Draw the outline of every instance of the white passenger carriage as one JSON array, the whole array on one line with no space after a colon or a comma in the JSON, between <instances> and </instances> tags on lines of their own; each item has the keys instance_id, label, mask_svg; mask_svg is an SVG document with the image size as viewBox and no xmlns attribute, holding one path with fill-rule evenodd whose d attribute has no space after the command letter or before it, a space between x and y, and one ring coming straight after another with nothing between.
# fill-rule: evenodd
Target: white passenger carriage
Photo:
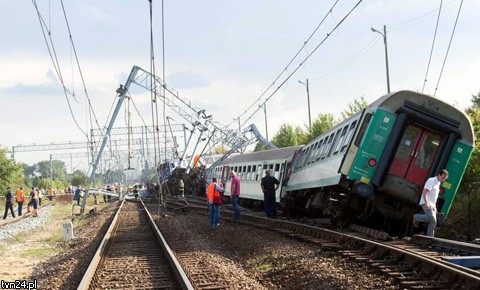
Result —
<instances>
[{"instance_id":1,"label":"white passenger carriage","mask_svg":"<svg viewBox=\"0 0 480 290\"><path fill-rule=\"evenodd\" d=\"M271 175L275 177L281 182L284 178L293 156L296 150L300 150L301 146L296 146L249 153L234 156L226 159L213 169L208 177L208 182L211 182L211 177L216 177L225 183L225 195L230 197L230 187L231 183L230 170L234 170L241 181L240 199L245 199L258 200L263 201L263 193L260 186L261 178L265 176L265 170L271 169ZM276 199L278 203L285 192L282 184L277 192Z\"/></svg>"}]
</instances>

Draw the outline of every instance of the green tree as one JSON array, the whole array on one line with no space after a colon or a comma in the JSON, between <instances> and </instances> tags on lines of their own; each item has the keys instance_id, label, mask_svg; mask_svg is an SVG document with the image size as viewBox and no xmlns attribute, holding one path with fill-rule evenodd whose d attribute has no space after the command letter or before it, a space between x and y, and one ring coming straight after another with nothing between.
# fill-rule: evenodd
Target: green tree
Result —
<instances>
[{"instance_id":1,"label":"green tree","mask_svg":"<svg viewBox=\"0 0 480 290\"><path fill-rule=\"evenodd\" d=\"M277 132L272 139L272 143L274 143L278 148L284 147L295 146L303 143L300 143L305 140L304 134L303 130L299 127L294 128L292 125L286 123L282 124Z\"/></svg>"},{"instance_id":2,"label":"green tree","mask_svg":"<svg viewBox=\"0 0 480 290\"><path fill-rule=\"evenodd\" d=\"M254 149L254 152L268 150L270 149L270 147L261 142L257 142L257 143Z\"/></svg>"},{"instance_id":3,"label":"green tree","mask_svg":"<svg viewBox=\"0 0 480 290\"><path fill-rule=\"evenodd\" d=\"M480 183L478 179L480 175L480 92L472 97L472 106L465 110L472 123L474 129L475 139L475 145L469 163L467 167L448 218L448 224L453 225L442 230L441 234L445 234L445 237L454 238L460 235L465 235L468 240L480 236L480 221L478 218L478 212L480 212L480 191L479 187Z\"/></svg>"},{"instance_id":4,"label":"green tree","mask_svg":"<svg viewBox=\"0 0 480 290\"><path fill-rule=\"evenodd\" d=\"M353 102L349 102L346 109L345 110L341 112L341 120L345 120L346 119L352 115L358 112L367 107L368 103L365 99L363 95L362 97L361 95L360 100L356 99L353 100Z\"/></svg>"},{"instance_id":5,"label":"green tree","mask_svg":"<svg viewBox=\"0 0 480 290\"><path fill-rule=\"evenodd\" d=\"M141 182L144 183L150 182L151 183L156 182L156 169L153 167L146 167L142 170L141 177Z\"/></svg>"},{"instance_id":6,"label":"green tree","mask_svg":"<svg viewBox=\"0 0 480 290\"><path fill-rule=\"evenodd\" d=\"M319 114L315 120L312 123L311 127L307 126L306 130L307 130L305 143L310 141L331 129L335 124L335 122L333 114Z\"/></svg>"},{"instance_id":7,"label":"green tree","mask_svg":"<svg viewBox=\"0 0 480 290\"><path fill-rule=\"evenodd\" d=\"M19 186L23 185L23 167L15 162L14 160L8 158L7 155L10 152L6 149L0 147L0 194L5 195L7 187L11 187L13 191Z\"/></svg>"},{"instance_id":8,"label":"green tree","mask_svg":"<svg viewBox=\"0 0 480 290\"><path fill-rule=\"evenodd\" d=\"M217 146L214 149L214 153L217 154L224 154L228 151L226 147L225 149L225 146L221 145Z\"/></svg>"},{"instance_id":9,"label":"green tree","mask_svg":"<svg viewBox=\"0 0 480 290\"><path fill-rule=\"evenodd\" d=\"M32 165L29 165L25 163L19 163L23 168L24 173L25 177L32 178L36 177L35 176L35 174L37 167L37 165L36 164Z\"/></svg>"},{"instance_id":10,"label":"green tree","mask_svg":"<svg viewBox=\"0 0 480 290\"><path fill-rule=\"evenodd\" d=\"M67 174L66 171L66 167L65 162L58 160L52 160L52 168L53 178L57 178L61 180L66 181ZM41 161L37 163L37 171L43 179L44 178L49 178L50 176L50 161Z\"/></svg>"}]
</instances>

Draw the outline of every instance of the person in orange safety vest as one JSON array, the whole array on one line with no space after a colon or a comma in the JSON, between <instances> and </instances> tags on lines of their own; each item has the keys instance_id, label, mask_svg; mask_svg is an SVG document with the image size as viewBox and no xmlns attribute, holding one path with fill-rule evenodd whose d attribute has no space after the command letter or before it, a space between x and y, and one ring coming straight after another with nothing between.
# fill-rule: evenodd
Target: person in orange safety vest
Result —
<instances>
[{"instance_id":1,"label":"person in orange safety vest","mask_svg":"<svg viewBox=\"0 0 480 290\"><path fill-rule=\"evenodd\" d=\"M210 225L213 227L218 227L219 225L220 211L220 207L222 203L222 198L223 188L217 184L217 178L214 177L211 184L207 187L207 197L210 207Z\"/></svg>"}]
</instances>

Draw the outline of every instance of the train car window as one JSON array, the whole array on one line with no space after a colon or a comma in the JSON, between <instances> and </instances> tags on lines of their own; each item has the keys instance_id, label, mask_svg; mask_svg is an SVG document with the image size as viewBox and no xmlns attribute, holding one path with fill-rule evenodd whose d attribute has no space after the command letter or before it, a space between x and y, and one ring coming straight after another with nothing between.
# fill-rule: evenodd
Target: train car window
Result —
<instances>
[{"instance_id":1,"label":"train car window","mask_svg":"<svg viewBox=\"0 0 480 290\"><path fill-rule=\"evenodd\" d=\"M362 123L358 133L357 137L354 142L355 146L360 147L360 145L362 141L367 129L373 114L371 113L367 113Z\"/></svg>"},{"instance_id":2,"label":"train car window","mask_svg":"<svg viewBox=\"0 0 480 290\"><path fill-rule=\"evenodd\" d=\"M350 125L349 130L347 136L344 141L341 150L342 153L345 152L345 151L347 147L350 142L356 127L357 122L356 120Z\"/></svg>"},{"instance_id":3,"label":"train car window","mask_svg":"<svg viewBox=\"0 0 480 290\"><path fill-rule=\"evenodd\" d=\"M268 165L266 164L265 165L264 163L263 168L265 171L268 167Z\"/></svg>"},{"instance_id":4,"label":"train car window","mask_svg":"<svg viewBox=\"0 0 480 290\"><path fill-rule=\"evenodd\" d=\"M243 171L244 173L248 171L246 170L247 168L247 166L243 166Z\"/></svg>"},{"instance_id":5,"label":"train car window","mask_svg":"<svg viewBox=\"0 0 480 290\"><path fill-rule=\"evenodd\" d=\"M332 155L333 151L337 144L339 140L341 131L341 128L334 133L334 137L332 142L329 148L328 155L326 156L330 157Z\"/></svg>"},{"instance_id":6,"label":"train car window","mask_svg":"<svg viewBox=\"0 0 480 290\"><path fill-rule=\"evenodd\" d=\"M338 139L338 140L335 145L335 147L333 151L333 155L339 154L338 153L339 151L341 146L343 143L348 129L348 125L344 127L340 136Z\"/></svg>"},{"instance_id":7,"label":"train car window","mask_svg":"<svg viewBox=\"0 0 480 290\"><path fill-rule=\"evenodd\" d=\"M332 144L333 140L335 134L331 134L328 138L328 140L325 146L325 148L323 152L322 153L322 159L325 159L327 156L330 150L329 150Z\"/></svg>"},{"instance_id":8,"label":"train car window","mask_svg":"<svg viewBox=\"0 0 480 290\"><path fill-rule=\"evenodd\" d=\"M315 158L315 162L319 160L320 159L320 155L323 148L322 144L323 144L324 139L323 139L319 141L319 146L318 146L316 154L314 158Z\"/></svg>"},{"instance_id":9,"label":"train car window","mask_svg":"<svg viewBox=\"0 0 480 290\"><path fill-rule=\"evenodd\" d=\"M259 181L260 176L261 178L262 170L262 166L260 165L257 166L257 171L255 181Z\"/></svg>"},{"instance_id":10,"label":"train car window","mask_svg":"<svg viewBox=\"0 0 480 290\"><path fill-rule=\"evenodd\" d=\"M270 170L273 170L273 164L269 164L268 166Z\"/></svg>"},{"instance_id":11,"label":"train car window","mask_svg":"<svg viewBox=\"0 0 480 290\"><path fill-rule=\"evenodd\" d=\"M257 171L256 168L257 168L256 165L253 165L253 167L252 172L256 172Z\"/></svg>"},{"instance_id":12,"label":"train car window","mask_svg":"<svg viewBox=\"0 0 480 290\"><path fill-rule=\"evenodd\" d=\"M317 141L312 148L312 149L309 156L308 155L308 160L307 164L309 164L315 161L315 159L317 152L318 144L319 146L319 141Z\"/></svg>"},{"instance_id":13,"label":"train car window","mask_svg":"<svg viewBox=\"0 0 480 290\"><path fill-rule=\"evenodd\" d=\"M303 150L302 150L298 158L297 164L296 168L300 169L301 167L302 169L304 157L306 152L306 149L305 149Z\"/></svg>"},{"instance_id":14,"label":"train car window","mask_svg":"<svg viewBox=\"0 0 480 290\"><path fill-rule=\"evenodd\" d=\"M278 180L280 177L280 164L276 163L278 164L271 164L274 165L273 174L273 176L277 178Z\"/></svg>"},{"instance_id":15,"label":"train car window","mask_svg":"<svg viewBox=\"0 0 480 290\"><path fill-rule=\"evenodd\" d=\"M319 153L319 158L322 159L324 159L326 153L325 153L328 146L328 137L330 136L326 136L323 143L320 154Z\"/></svg>"},{"instance_id":16,"label":"train car window","mask_svg":"<svg viewBox=\"0 0 480 290\"><path fill-rule=\"evenodd\" d=\"M302 167L306 165L308 160L308 156L310 155L311 150L311 146L307 148L303 157L302 163Z\"/></svg>"}]
</instances>

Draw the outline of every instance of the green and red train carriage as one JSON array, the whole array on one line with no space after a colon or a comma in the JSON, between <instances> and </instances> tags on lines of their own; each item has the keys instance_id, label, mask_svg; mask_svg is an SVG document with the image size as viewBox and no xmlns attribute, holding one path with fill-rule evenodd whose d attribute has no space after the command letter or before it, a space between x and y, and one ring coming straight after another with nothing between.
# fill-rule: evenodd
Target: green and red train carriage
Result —
<instances>
[{"instance_id":1,"label":"green and red train carriage","mask_svg":"<svg viewBox=\"0 0 480 290\"><path fill-rule=\"evenodd\" d=\"M303 146L275 149L263 152L248 153L228 158L209 171L209 178L215 176L226 181L226 195L229 195L229 170L234 169L241 179L241 195L243 199L262 201L263 197L259 183L267 168L283 183L276 199L289 216L301 215L315 217L329 216L343 225L353 222L388 231L392 235L411 235L411 216L419 209L418 203L425 181L443 168L449 171L449 178L443 183L437 206L439 211L447 217L461 181L474 146L474 136L472 126L467 116L457 108L431 96L411 91L399 91L381 97L359 112Z\"/></svg>"}]
</instances>

